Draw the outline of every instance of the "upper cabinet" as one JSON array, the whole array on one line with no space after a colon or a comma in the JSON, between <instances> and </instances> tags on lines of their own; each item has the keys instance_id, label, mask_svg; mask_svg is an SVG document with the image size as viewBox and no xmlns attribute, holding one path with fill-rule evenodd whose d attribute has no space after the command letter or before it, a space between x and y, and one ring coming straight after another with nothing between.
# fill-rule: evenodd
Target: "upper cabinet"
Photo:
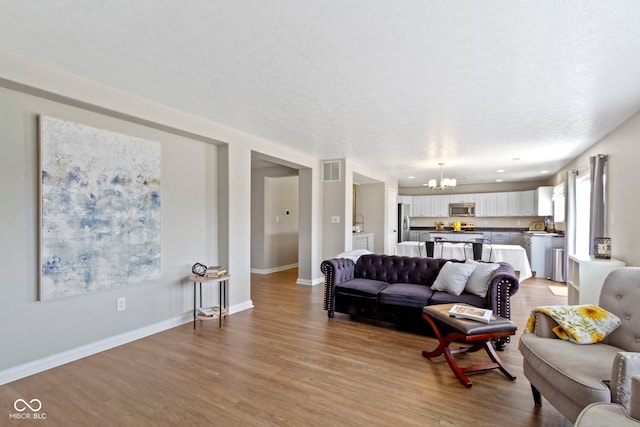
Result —
<instances>
[{"instance_id":1,"label":"upper cabinet","mask_svg":"<svg viewBox=\"0 0 640 427\"><path fill-rule=\"evenodd\" d=\"M481 194L476 194L476 217L493 217L498 216L497 213L498 210L497 205L497 193L485 193Z\"/></svg>"},{"instance_id":2,"label":"upper cabinet","mask_svg":"<svg viewBox=\"0 0 640 427\"><path fill-rule=\"evenodd\" d=\"M540 187L536 190L536 212L537 216L549 216L553 215L553 197L554 187L550 186L546 186Z\"/></svg>"},{"instance_id":3,"label":"upper cabinet","mask_svg":"<svg viewBox=\"0 0 640 427\"><path fill-rule=\"evenodd\" d=\"M509 193L505 192L500 193L496 193L496 216L509 216Z\"/></svg>"},{"instance_id":4,"label":"upper cabinet","mask_svg":"<svg viewBox=\"0 0 640 427\"><path fill-rule=\"evenodd\" d=\"M448 217L448 208L449 200L447 195L434 195L432 196L414 196L412 208L412 216L433 217Z\"/></svg>"},{"instance_id":5,"label":"upper cabinet","mask_svg":"<svg viewBox=\"0 0 640 427\"><path fill-rule=\"evenodd\" d=\"M475 194L452 194L450 195L445 195L443 196L448 197L448 203L473 203L477 201L476 197L478 196Z\"/></svg>"},{"instance_id":6,"label":"upper cabinet","mask_svg":"<svg viewBox=\"0 0 640 427\"><path fill-rule=\"evenodd\" d=\"M497 216L536 216L535 209L535 190L528 190L530 191L507 192L501 193L497 193L498 197L498 207Z\"/></svg>"},{"instance_id":7,"label":"upper cabinet","mask_svg":"<svg viewBox=\"0 0 640 427\"><path fill-rule=\"evenodd\" d=\"M397 197L397 203L404 204L412 204L413 200L413 196L409 196L399 195Z\"/></svg>"},{"instance_id":8,"label":"upper cabinet","mask_svg":"<svg viewBox=\"0 0 640 427\"><path fill-rule=\"evenodd\" d=\"M557 185L553 188L552 200L553 214L554 221L557 223L565 221L565 183Z\"/></svg>"},{"instance_id":9,"label":"upper cabinet","mask_svg":"<svg viewBox=\"0 0 640 427\"><path fill-rule=\"evenodd\" d=\"M419 217L449 217L448 208L450 203L476 203L476 217L503 217L514 216L518 217L547 216L553 213L551 198L553 187L541 187L535 190L508 192L486 193L473 194L431 195L413 196L412 207L412 216Z\"/></svg>"}]
</instances>

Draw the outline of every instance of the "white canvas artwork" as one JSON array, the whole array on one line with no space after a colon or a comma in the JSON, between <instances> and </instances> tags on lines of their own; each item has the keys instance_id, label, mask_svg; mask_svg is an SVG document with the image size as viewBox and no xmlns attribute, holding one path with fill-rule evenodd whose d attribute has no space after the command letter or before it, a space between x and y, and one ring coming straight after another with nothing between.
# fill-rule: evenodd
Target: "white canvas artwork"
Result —
<instances>
[{"instance_id":1,"label":"white canvas artwork","mask_svg":"<svg viewBox=\"0 0 640 427\"><path fill-rule=\"evenodd\" d=\"M159 143L46 116L40 116L40 127L41 202L40 211L40 300L46 300L119 287L160 278L161 270L161 205L160 200L161 148Z\"/></svg>"}]
</instances>

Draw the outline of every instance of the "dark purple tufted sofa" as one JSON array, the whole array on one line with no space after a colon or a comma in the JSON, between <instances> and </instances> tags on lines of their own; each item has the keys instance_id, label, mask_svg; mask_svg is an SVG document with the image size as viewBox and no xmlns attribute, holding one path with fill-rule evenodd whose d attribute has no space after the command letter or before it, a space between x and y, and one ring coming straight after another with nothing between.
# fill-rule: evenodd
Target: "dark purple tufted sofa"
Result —
<instances>
[{"instance_id":1,"label":"dark purple tufted sofa","mask_svg":"<svg viewBox=\"0 0 640 427\"><path fill-rule=\"evenodd\" d=\"M333 318L335 312L393 322L402 325L424 325L421 317L422 309L425 305L462 302L493 310L495 314L510 319L510 297L518 291L519 283L512 266L507 263L500 263L500 267L490 276L490 285L486 298L463 292L459 297L446 292L430 290L434 281L443 265L449 260L437 258L408 257L376 254L369 254L359 257L356 263L346 258L333 258L322 262L321 269L325 276L325 288L324 309L328 311L328 317ZM503 347L505 343L501 342L496 346ZM463 262L458 260L450 260L455 262Z\"/></svg>"}]
</instances>

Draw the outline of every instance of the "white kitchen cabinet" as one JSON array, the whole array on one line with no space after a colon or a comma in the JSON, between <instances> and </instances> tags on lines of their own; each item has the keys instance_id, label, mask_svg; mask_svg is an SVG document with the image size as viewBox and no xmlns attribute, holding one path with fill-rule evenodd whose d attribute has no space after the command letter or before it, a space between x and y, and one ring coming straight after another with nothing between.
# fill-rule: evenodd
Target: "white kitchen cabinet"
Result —
<instances>
[{"instance_id":1,"label":"white kitchen cabinet","mask_svg":"<svg viewBox=\"0 0 640 427\"><path fill-rule=\"evenodd\" d=\"M426 200L428 196L414 196L413 201L412 208L412 212L411 216L419 217L424 216L424 210L425 200Z\"/></svg>"},{"instance_id":2,"label":"white kitchen cabinet","mask_svg":"<svg viewBox=\"0 0 640 427\"><path fill-rule=\"evenodd\" d=\"M426 241L430 240L430 232L428 231L420 231L419 234L419 241L423 242Z\"/></svg>"},{"instance_id":3,"label":"white kitchen cabinet","mask_svg":"<svg viewBox=\"0 0 640 427\"><path fill-rule=\"evenodd\" d=\"M509 239L507 244L512 245L524 246L523 245L523 234L520 232L509 232Z\"/></svg>"},{"instance_id":4,"label":"white kitchen cabinet","mask_svg":"<svg viewBox=\"0 0 640 427\"><path fill-rule=\"evenodd\" d=\"M404 214L410 216L414 216L413 211L413 202L414 196L404 196L401 195L397 196L397 203L406 206L408 206L408 210L404 210Z\"/></svg>"},{"instance_id":5,"label":"white kitchen cabinet","mask_svg":"<svg viewBox=\"0 0 640 427\"><path fill-rule=\"evenodd\" d=\"M397 198L397 203L406 204L412 204L413 202L413 196L398 195Z\"/></svg>"},{"instance_id":6,"label":"white kitchen cabinet","mask_svg":"<svg viewBox=\"0 0 640 427\"><path fill-rule=\"evenodd\" d=\"M537 190L521 191L520 194L520 209L517 216L536 216L536 198Z\"/></svg>"},{"instance_id":7,"label":"white kitchen cabinet","mask_svg":"<svg viewBox=\"0 0 640 427\"><path fill-rule=\"evenodd\" d=\"M493 217L497 216L497 193L482 193L476 195L476 217Z\"/></svg>"},{"instance_id":8,"label":"white kitchen cabinet","mask_svg":"<svg viewBox=\"0 0 640 427\"><path fill-rule=\"evenodd\" d=\"M509 204L510 206L509 192L502 192L500 193L496 193L496 216L504 217L505 216L509 216Z\"/></svg>"},{"instance_id":9,"label":"white kitchen cabinet","mask_svg":"<svg viewBox=\"0 0 640 427\"><path fill-rule=\"evenodd\" d=\"M474 233L448 232L430 232L430 239L432 240L441 239L449 241L459 242L463 242L474 241L478 239L483 239L483 233Z\"/></svg>"},{"instance_id":10,"label":"white kitchen cabinet","mask_svg":"<svg viewBox=\"0 0 640 427\"><path fill-rule=\"evenodd\" d=\"M432 197L432 217L449 217L449 196L445 195L437 195Z\"/></svg>"},{"instance_id":11,"label":"white kitchen cabinet","mask_svg":"<svg viewBox=\"0 0 640 427\"><path fill-rule=\"evenodd\" d=\"M426 196L423 201L422 214L422 216L427 217L434 217L436 212L436 202L435 197L437 196Z\"/></svg>"},{"instance_id":12,"label":"white kitchen cabinet","mask_svg":"<svg viewBox=\"0 0 640 427\"><path fill-rule=\"evenodd\" d=\"M520 192L507 192L508 200L508 209L507 216L519 216L521 208L521 201Z\"/></svg>"},{"instance_id":13,"label":"white kitchen cabinet","mask_svg":"<svg viewBox=\"0 0 640 427\"><path fill-rule=\"evenodd\" d=\"M543 187L539 187L535 190L536 198L536 208L535 215L540 216L549 216L553 215L553 205L552 201L553 193L553 186L545 186Z\"/></svg>"},{"instance_id":14,"label":"white kitchen cabinet","mask_svg":"<svg viewBox=\"0 0 640 427\"><path fill-rule=\"evenodd\" d=\"M463 201L463 199L462 194L450 194L452 195L448 195L449 203L462 203Z\"/></svg>"},{"instance_id":15,"label":"white kitchen cabinet","mask_svg":"<svg viewBox=\"0 0 640 427\"><path fill-rule=\"evenodd\" d=\"M449 217L449 203L476 203L476 217L518 217L547 216L553 214L551 198L552 187L540 187L535 190L507 192L469 194L440 194L417 196L412 197L412 216L421 217Z\"/></svg>"},{"instance_id":16,"label":"white kitchen cabinet","mask_svg":"<svg viewBox=\"0 0 640 427\"><path fill-rule=\"evenodd\" d=\"M529 259L531 269L535 276L542 278L547 278L551 277L552 271L553 259L552 249L557 248L564 248L564 237L550 234L532 234L524 232L523 235L523 245Z\"/></svg>"},{"instance_id":17,"label":"white kitchen cabinet","mask_svg":"<svg viewBox=\"0 0 640 427\"><path fill-rule=\"evenodd\" d=\"M486 232L482 234L484 234L484 238L487 243L494 244L509 244L510 233L506 232L497 232L493 231L491 232Z\"/></svg>"},{"instance_id":18,"label":"white kitchen cabinet","mask_svg":"<svg viewBox=\"0 0 640 427\"><path fill-rule=\"evenodd\" d=\"M508 216L535 216L535 190L530 190L528 191L508 192Z\"/></svg>"},{"instance_id":19,"label":"white kitchen cabinet","mask_svg":"<svg viewBox=\"0 0 640 427\"><path fill-rule=\"evenodd\" d=\"M601 288L608 274L615 269L626 266L623 261L615 259L603 260L605 259L596 259L587 255L580 256L571 254L568 258L567 284L568 290L568 304L574 305L579 304L589 304L598 305Z\"/></svg>"},{"instance_id":20,"label":"white kitchen cabinet","mask_svg":"<svg viewBox=\"0 0 640 427\"><path fill-rule=\"evenodd\" d=\"M484 238L486 243L495 244L514 245L523 246L522 232L496 231L492 231L490 232L484 232Z\"/></svg>"},{"instance_id":21,"label":"white kitchen cabinet","mask_svg":"<svg viewBox=\"0 0 640 427\"><path fill-rule=\"evenodd\" d=\"M364 249L368 250L372 252L374 251L374 233L357 233L352 236L353 240L352 245L352 249L356 250L357 249Z\"/></svg>"},{"instance_id":22,"label":"white kitchen cabinet","mask_svg":"<svg viewBox=\"0 0 640 427\"><path fill-rule=\"evenodd\" d=\"M475 199L476 206L475 213L476 217L481 217L487 215L484 215L485 211L485 201L484 194L477 194L476 197L476 201Z\"/></svg>"},{"instance_id":23,"label":"white kitchen cabinet","mask_svg":"<svg viewBox=\"0 0 640 427\"><path fill-rule=\"evenodd\" d=\"M477 201L476 198L477 194L450 194L449 196L448 194L449 202L450 203L472 203Z\"/></svg>"},{"instance_id":24,"label":"white kitchen cabinet","mask_svg":"<svg viewBox=\"0 0 640 427\"><path fill-rule=\"evenodd\" d=\"M416 196L416 199L420 199L417 205L417 213L413 216L432 217L448 217L448 195L434 195L432 196Z\"/></svg>"},{"instance_id":25,"label":"white kitchen cabinet","mask_svg":"<svg viewBox=\"0 0 640 427\"><path fill-rule=\"evenodd\" d=\"M553 188L552 200L553 214L553 218L556 223L563 222L565 221L565 183L557 185Z\"/></svg>"},{"instance_id":26,"label":"white kitchen cabinet","mask_svg":"<svg viewBox=\"0 0 640 427\"><path fill-rule=\"evenodd\" d=\"M409 240L412 241L419 241L420 239L420 232L416 230L410 230L409 233Z\"/></svg>"}]
</instances>

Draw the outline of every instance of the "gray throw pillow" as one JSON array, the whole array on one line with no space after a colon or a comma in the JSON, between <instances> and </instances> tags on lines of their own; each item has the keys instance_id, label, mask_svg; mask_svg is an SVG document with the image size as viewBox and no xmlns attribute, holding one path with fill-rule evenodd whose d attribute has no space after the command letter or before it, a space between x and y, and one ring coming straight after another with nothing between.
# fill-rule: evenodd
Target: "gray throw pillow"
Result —
<instances>
[{"instance_id":1,"label":"gray throw pillow","mask_svg":"<svg viewBox=\"0 0 640 427\"><path fill-rule=\"evenodd\" d=\"M475 265L460 263L455 263L448 261L441 269L431 288L433 290L440 291L444 291L454 295L460 295L464 290L468 280L476 267Z\"/></svg>"},{"instance_id":2,"label":"gray throw pillow","mask_svg":"<svg viewBox=\"0 0 640 427\"><path fill-rule=\"evenodd\" d=\"M499 266L499 264L491 263L483 263L472 260L466 260L466 264L472 265L476 266L468 281L464 290L468 293L479 296L483 298L486 298L489 285L489 279L491 275Z\"/></svg>"}]
</instances>

